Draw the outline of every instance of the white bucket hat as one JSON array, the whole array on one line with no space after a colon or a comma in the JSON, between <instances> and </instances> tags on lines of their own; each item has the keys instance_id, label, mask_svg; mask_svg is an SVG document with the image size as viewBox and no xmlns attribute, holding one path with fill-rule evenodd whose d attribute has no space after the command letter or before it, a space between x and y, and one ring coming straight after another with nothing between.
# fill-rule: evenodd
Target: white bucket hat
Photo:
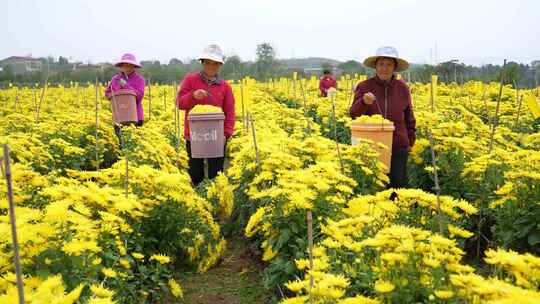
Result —
<instances>
[{"instance_id":1,"label":"white bucket hat","mask_svg":"<svg viewBox=\"0 0 540 304\"><path fill-rule=\"evenodd\" d=\"M221 63L222 65L224 62L224 58L223 53L221 49L218 45L214 44L210 45L208 45L204 50L202 54L198 59L202 61L204 59L210 60Z\"/></svg>"},{"instance_id":2,"label":"white bucket hat","mask_svg":"<svg viewBox=\"0 0 540 304\"><path fill-rule=\"evenodd\" d=\"M405 60L399 57L398 52L396 48L391 46L385 46L379 47L376 51L376 55L367 58L363 61L364 66L371 68L375 68L376 60L380 57L394 58L397 62L397 65L395 69L396 72L401 72L407 70L409 67L409 63Z\"/></svg>"}]
</instances>

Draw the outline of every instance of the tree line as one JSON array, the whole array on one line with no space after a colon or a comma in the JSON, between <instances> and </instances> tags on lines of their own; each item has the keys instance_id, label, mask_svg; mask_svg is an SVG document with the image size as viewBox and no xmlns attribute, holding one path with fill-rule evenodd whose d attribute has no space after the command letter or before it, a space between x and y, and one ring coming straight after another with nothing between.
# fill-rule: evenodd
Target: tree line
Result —
<instances>
[{"instance_id":1,"label":"tree line","mask_svg":"<svg viewBox=\"0 0 540 304\"><path fill-rule=\"evenodd\" d=\"M375 71L365 68L359 61L351 60L334 65L325 62L319 66L319 71L306 71L301 67L289 67L284 60L279 60L276 56L276 49L269 43L262 43L256 46L255 53L256 57L255 61L244 61L237 55L227 56L220 72L222 78L233 80L237 80L247 76L260 80L267 80L271 78L290 77L294 71L301 77L309 78L313 72L320 76L321 70L328 69L338 74L365 74L372 76ZM0 83L4 86L10 83L21 85L29 85L42 83L46 78L50 84L68 84L72 82L84 83L98 81L107 82L117 70L112 65L72 64L64 57L60 56L57 60L51 57L42 59L42 70L21 74L14 74L7 65L0 74ZM456 60L434 64L412 64L410 69L402 74L402 78L409 81L429 82L432 74L438 74L440 82L452 82L461 83L471 80L479 80L484 82L499 81L502 66L490 64L481 66L466 65ZM140 72L147 80L153 83L167 84L178 83L187 73L200 70L200 63L194 59L186 62L173 58L167 63L162 63L158 61L142 61ZM511 61L506 65L505 79L506 83L525 88L537 87L540 76L540 62L536 60L535 64L523 64Z\"/></svg>"}]
</instances>

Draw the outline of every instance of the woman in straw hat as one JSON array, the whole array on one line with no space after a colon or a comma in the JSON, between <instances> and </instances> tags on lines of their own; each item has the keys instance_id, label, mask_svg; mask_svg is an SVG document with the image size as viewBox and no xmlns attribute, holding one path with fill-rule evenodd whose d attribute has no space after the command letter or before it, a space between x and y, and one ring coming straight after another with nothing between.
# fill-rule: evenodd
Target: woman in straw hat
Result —
<instances>
[{"instance_id":1,"label":"woman in straw hat","mask_svg":"<svg viewBox=\"0 0 540 304\"><path fill-rule=\"evenodd\" d=\"M144 114L142 104L142 100L145 93L145 80L142 75L141 75L135 70L142 67L137 61L134 55L129 53L124 53L120 60L115 63L115 67L119 69L118 73L114 75L105 91L105 95L108 99L112 99L114 93L122 89L128 89L134 91L136 95L136 99L137 117L138 121L135 125L142 126L144 121ZM118 137L120 137L120 126L114 125L115 132Z\"/></svg>"},{"instance_id":2,"label":"woman in straw hat","mask_svg":"<svg viewBox=\"0 0 540 304\"><path fill-rule=\"evenodd\" d=\"M204 159L200 158L193 158L191 154L190 131L188 116L190 110L195 106L199 104L204 105L212 105L221 108L225 116L224 123L224 132L223 136L228 140L232 135L234 130L235 118L235 102L231 87L228 83L219 76L219 71L224 62L224 57L219 45L209 45L204 50L199 59L202 65L202 71L186 75L182 81L180 89L177 94L177 102L178 106L181 110L185 110L184 129L184 136L186 139L186 148L189 159L188 163L189 167L189 172L192 182L196 186L202 182L205 177L204 168ZM212 179L217 176L218 172L223 171L224 163L224 157L207 159L208 167L208 178Z\"/></svg>"},{"instance_id":3,"label":"woman in straw hat","mask_svg":"<svg viewBox=\"0 0 540 304\"><path fill-rule=\"evenodd\" d=\"M380 114L394 123L393 141L390 171L390 188L404 188L408 186L407 169L407 161L410 148L414 145L416 137L416 123L412 107L410 90L404 81L396 79L395 72L405 71L410 66L407 61L399 57L397 50L393 47L386 46L378 48L375 55L365 59L363 64L376 70L375 76L358 84L355 93L354 101L350 109L350 115L353 119L362 115Z\"/></svg>"}]
</instances>

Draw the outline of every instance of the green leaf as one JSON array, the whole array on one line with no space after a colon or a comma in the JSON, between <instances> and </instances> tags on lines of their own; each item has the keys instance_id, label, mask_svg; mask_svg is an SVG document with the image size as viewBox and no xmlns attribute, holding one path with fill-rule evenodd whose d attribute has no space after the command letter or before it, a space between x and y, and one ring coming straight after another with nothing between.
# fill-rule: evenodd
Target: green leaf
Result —
<instances>
[{"instance_id":1,"label":"green leaf","mask_svg":"<svg viewBox=\"0 0 540 304\"><path fill-rule=\"evenodd\" d=\"M540 234L538 233L533 233L529 235L527 239L528 243L532 246L534 246L540 243Z\"/></svg>"},{"instance_id":2,"label":"green leaf","mask_svg":"<svg viewBox=\"0 0 540 304\"><path fill-rule=\"evenodd\" d=\"M287 243L290 238L291 234L291 231L288 229L283 229L274 248L274 250L278 251Z\"/></svg>"}]
</instances>

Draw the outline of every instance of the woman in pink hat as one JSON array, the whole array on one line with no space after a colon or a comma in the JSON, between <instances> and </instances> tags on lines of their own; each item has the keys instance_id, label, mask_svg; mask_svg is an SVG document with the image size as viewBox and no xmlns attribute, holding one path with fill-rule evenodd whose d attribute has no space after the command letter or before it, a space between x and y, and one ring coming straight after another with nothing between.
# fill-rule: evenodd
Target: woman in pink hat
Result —
<instances>
[{"instance_id":1,"label":"woman in pink hat","mask_svg":"<svg viewBox=\"0 0 540 304\"><path fill-rule=\"evenodd\" d=\"M108 99L112 99L112 92L116 92L122 89L128 89L133 90L136 94L137 119L138 118L137 126L142 126L144 121L144 114L142 104L142 100L144 96L145 82L143 76L137 73L136 69L141 67L133 54L125 53L115 65L119 70L119 72L113 76L108 86L105 91L105 95ZM120 127L115 125L115 132L118 136L120 132Z\"/></svg>"}]
</instances>

